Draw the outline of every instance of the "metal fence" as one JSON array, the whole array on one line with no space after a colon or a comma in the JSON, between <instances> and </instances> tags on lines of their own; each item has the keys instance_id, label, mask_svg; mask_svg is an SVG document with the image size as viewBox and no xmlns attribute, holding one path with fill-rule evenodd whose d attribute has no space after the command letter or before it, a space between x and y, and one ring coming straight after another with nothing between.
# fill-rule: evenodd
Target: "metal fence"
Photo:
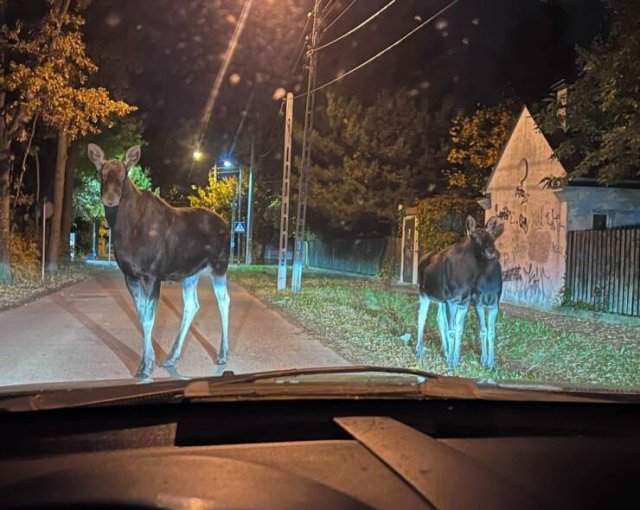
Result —
<instances>
[{"instance_id":1,"label":"metal fence","mask_svg":"<svg viewBox=\"0 0 640 510\"><path fill-rule=\"evenodd\" d=\"M596 310L627 315L640 316L640 226L602 230L573 231L568 233L567 264L567 275L566 282L567 296L570 302L589 306Z\"/></svg>"},{"instance_id":2,"label":"metal fence","mask_svg":"<svg viewBox=\"0 0 640 510\"><path fill-rule=\"evenodd\" d=\"M341 271L373 276L378 274L381 270L387 243L387 238L375 238L371 239L365 239L313 240L308 242L308 266L337 271Z\"/></svg>"}]
</instances>

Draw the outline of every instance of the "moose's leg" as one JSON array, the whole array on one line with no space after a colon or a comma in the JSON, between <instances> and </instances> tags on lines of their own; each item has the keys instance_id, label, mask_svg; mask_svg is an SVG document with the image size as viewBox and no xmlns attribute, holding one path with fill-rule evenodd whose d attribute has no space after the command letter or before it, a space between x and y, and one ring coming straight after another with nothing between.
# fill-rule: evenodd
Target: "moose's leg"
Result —
<instances>
[{"instance_id":1,"label":"moose's leg","mask_svg":"<svg viewBox=\"0 0 640 510\"><path fill-rule=\"evenodd\" d=\"M169 354L161 366L167 368L171 368L175 366L177 362L181 357L183 350L186 337L191 324L199 308L197 288L199 277L198 273L182 280L183 294L183 313L180 328L171 350Z\"/></svg>"},{"instance_id":2,"label":"moose's leg","mask_svg":"<svg viewBox=\"0 0 640 510\"><path fill-rule=\"evenodd\" d=\"M497 316L498 316L499 308L498 303L488 307L488 322L487 326L488 332L487 345L486 368L495 368L495 351Z\"/></svg>"},{"instance_id":3,"label":"moose's leg","mask_svg":"<svg viewBox=\"0 0 640 510\"><path fill-rule=\"evenodd\" d=\"M439 303L437 316L438 326L442 344L443 354L447 360L449 350L448 343L448 327L446 311L446 303Z\"/></svg>"},{"instance_id":4,"label":"moose's leg","mask_svg":"<svg viewBox=\"0 0 640 510\"><path fill-rule=\"evenodd\" d=\"M160 288L160 281L154 278L137 278L126 276L125 279L137 310L139 319L143 332L143 350L141 362L136 372L135 377L141 379L149 379L153 371L155 360L155 355L152 343L152 334Z\"/></svg>"},{"instance_id":5,"label":"moose's leg","mask_svg":"<svg viewBox=\"0 0 640 510\"><path fill-rule=\"evenodd\" d=\"M213 285L215 294L217 299L221 323L221 340L217 362L218 365L226 364L229 349L228 338L229 312L229 308L230 300L227 287L227 278L226 273L222 275L212 275L211 278Z\"/></svg>"},{"instance_id":6,"label":"moose's leg","mask_svg":"<svg viewBox=\"0 0 640 510\"><path fill-rule=\"evenodd\" d=\"M424 329L429 307L430 302L429 298L425 295L420 294L419 299L418 324L417 336L416 353L418 359L421 360L425 357L426 354L424 342Z\"/></svg>"},{"instance_id":7,"label":"moose's leg","mask_svg":"<svg viewBox=\"0 0 640 510\"><path fill-rule=\"evenodd\" d=\"M485 307L480 304L476 304L476 313L478 318L479 326L479 332L481 348L481 363L483 366L487 366L488 347L487 343L488 339L488 335L487 326L485 315Z\"/></svg>"},{"instance_id":8,"label":"moose's leg","mask_svg":"<svg viewBox=\"0 0 640 510\"><path fill-rule=\"evenodd\" d=\"M449 368L454 368L454 352L456 340L456 326L457 310L458 306L455 302L449 301L446 303L447 311L447 342L446 361Z\"/></svg>"},{"instance_id":9,"label":"moose's leg","mask_svg":"<svg viewBox=\"0 0 640 510\"><path fill-rule=\"evenodd\" d=\"M468 303L457 305L455 319L455 339L453 347L451 348L452 354L452 366L455 367L459 364L460 358L462 338L463 336L465 319L468 312Z\"/></svg>"}]
</instances>

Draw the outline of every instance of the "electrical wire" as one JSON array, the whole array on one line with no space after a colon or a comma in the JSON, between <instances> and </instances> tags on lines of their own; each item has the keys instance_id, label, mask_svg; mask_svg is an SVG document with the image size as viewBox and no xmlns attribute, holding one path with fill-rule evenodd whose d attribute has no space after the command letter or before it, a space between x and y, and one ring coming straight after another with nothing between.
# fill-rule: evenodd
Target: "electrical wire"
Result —
<instances>
[{"instance_id":1,"label":"electrical wire","mask_svg":"<svg viewBox=\"0 0 640 510\"><path fill-rule=\"evenodd\" d=\"M369 64L400 44L405 40L431 22L459 2L461 0L454 0L443 8L399 39L395 42L362 63L337 77L336 78L318 86L308 92L313 93L323 89L341 80ZM294 99L298 99L307 95L306 92L295 96Z\"/></svg>"},{"instance_id":2,"label":"electrical wire","mask_svg":"<svg viewBox=\"0 0 640 510\"><path fill-rule=\"evenodd\" d=\"M299 50L296 58L289 71L289 74L293 73L297 67L304 52L305 46L306 46L305 41L306 32L310 21L310 17L311 16L307 15L306 20L295 47L299 46Z\"/></svg>"},{"instance_id":3,"label":"electrical wire","mask_svg":"<svg viewBox=\"0 0 640 510\"><path fill-rule=\"evenodd\" d=\"M357 1L358 0L352 0L327 26L320 33L324 33L328 31L338 20L342 18L343 15L347 13L350 9Z\"/></svg>"},{"instance_id":4,"label":"electrical wire","mask_svg":"<svg viewBox=\"0 0 640 510\"><path fill-rule=\"evenodd\" d=\"M330 41L313 49L312 51L316 52L326 48L334 44L351 35L365 26L370 22L381 14L395 3L398 1L396 0L392 0L384 6L365 20L345 33Z\"/></svg>"}]
</instances>

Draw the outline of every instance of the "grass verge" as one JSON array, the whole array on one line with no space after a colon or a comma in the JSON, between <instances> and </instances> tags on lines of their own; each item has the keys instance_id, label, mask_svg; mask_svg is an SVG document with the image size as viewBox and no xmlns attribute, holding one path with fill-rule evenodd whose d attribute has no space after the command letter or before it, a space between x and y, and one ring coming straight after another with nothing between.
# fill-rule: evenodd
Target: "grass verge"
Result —
<instances>
[{"instance_id":1,"label":"grass verge","mask_svg":"<svg viewBox=\"0 0 640 510\"><path fill-rule=\"evenodd\" d=\"M84 280L97 272L102 270L101 268L91 267L81 262L67 263L60 265L58 271L52 274L46 274L44 281L37 279L24 279L8 284L0 284L0 311L24 304L58 289Z\"/></svg>"},{"instance_id":2,"label":"grass verge","mask_svg":"<svg viewBox=\"0 0 640 510\"><path fill-rule=\"evenodd\" d=\"M594 334L590 334L580 318L566 317L556 325L551 313L541 319L539 312L530 319L503 308L498 319L497 368L489 371L481 366L475 310L468 313L462 348L462 360L459 368L451 372L445 367L436 326L436 309L432 305L427 322L426 341L428 353L424 363L418 363L414 354L416 335L417 297L395 289L389 288L374 280L353 279L310 272L304 275L304 290L297 296L288 291L277 294L275 287L276 276L274 267L232 267L231 279L267 303L275 306L303 325L352 363L418 368L431 371L481 379L535 381L571 384L591 384L629 389L640 389L640 327L626 332L625 337L635 339L630 341L616 341L619 325L609 332L607 323L601 323Z\"/></svg>"}]
</instances>

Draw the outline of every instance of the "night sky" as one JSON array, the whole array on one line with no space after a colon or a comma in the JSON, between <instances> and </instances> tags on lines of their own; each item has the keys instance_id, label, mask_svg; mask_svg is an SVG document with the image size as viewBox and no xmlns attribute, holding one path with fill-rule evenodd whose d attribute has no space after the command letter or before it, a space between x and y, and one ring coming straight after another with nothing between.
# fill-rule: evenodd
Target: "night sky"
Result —
<instances>
[{"instance_id":1,"label":"night sky","mask_svg":"<svg viewBox=\"0 0 640 510\"><path fill-rule=\"evenodd\" d=\"M370 102L381 89L405 87L428 98L434 109L449 96L460 109L468 110L478 103L492 104L507 96L531 104L547 94L550 85L562 77L570 81L575 77L575 45L587 46L605 27L605 12L601 0L462 0L449 11L377 61L326 90L360 97L361 101ZM163 186L184 180L198 125L212 83L244 0L93 0L85 14L88 52L101 67L93 83L106 86L119 98L123 98L140 107L136 115L144 121L146 142L142 163L152 168L154 179ZM205 140L209 152L220 157L229 147L251 92L255 91L247 126L255 124L263 166L278 172L276 157L281 145L280 101L272 97L277 88L301 90L304 81L302 64L291 70L300 46L300 36L313 0L256 0L217 103ZM400 0L364 29L319 53L319 85L354 66L390 44L449 2L438 0ZM365 19L389 0L359 0L321 39L327 42ZM325 18L330 21L348 4L350 0L323 0L322 6L330 6ZM208 163L195 171L204 177ZM34 14L37 1L24 8ZM296 114L301 115L304 105L299 99Z\"/></svg>"}]
</instances>

